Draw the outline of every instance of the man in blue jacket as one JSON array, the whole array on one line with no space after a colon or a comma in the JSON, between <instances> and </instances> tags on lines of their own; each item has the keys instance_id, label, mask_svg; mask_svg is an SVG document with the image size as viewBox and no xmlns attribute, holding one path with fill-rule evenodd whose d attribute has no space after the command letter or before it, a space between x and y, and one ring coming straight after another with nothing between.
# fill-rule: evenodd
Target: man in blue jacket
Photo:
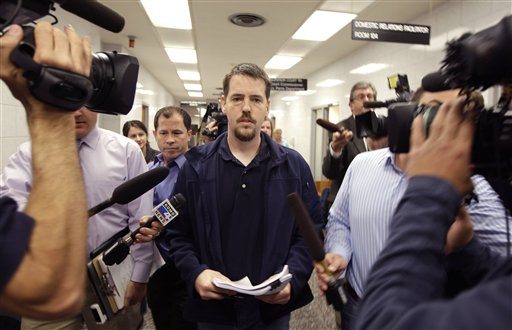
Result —
<instances>
[{"instance_id":1,"label":"man in blue jacket","mask_svg":"<svg viewBox=\"0 0 512 330\"><path fill-rule=\"evenodd\" d=\"M495 255L486 247L482 246L474 236L470 218L466 215L453 220L460 208L460 198L472 190L470 161L474 127L474 116L462 112L463 100L459 99L457 103L451 102L444 103L435 118L430 130L429 137L425 140L421 118L416 118L412 129L410 157L407 166L407 172L411 177L409 185L398 207L391 223L389 240L373 267L368 278L366 291L361 304L356 329L510 329L512 325L512 259ZM457 271L469 286L448 299L445 295L448 283L447 269L451 275Z\"/></svg>"},{"instance_id":2,"label":"man in blue jacket","mask_svg":"<svg viewBox=\"0 0 512 330\"><path fill-rule=\"evenodd\" d=\"M182 193L188 202L178 218L168 227L172 256L189 290L189 298L185 307L185 317L198 324L199 329L224 327L288 329L291 311L309 303L313 298L307 282L312 272L312 263L308 249L299 233L287 201L287 195L296 191L306 204L318 230L321 228L320 205L311 172L306 162L296 151L276 144L270 137L260 132L261 124L269 112L270 81L264 70L253 64L242 63L234 67L224 79L223 84L222 108L228 119L228 131L209 144L192 149L186 154L187 162L182 169L175 187L175 193ZM215 278L237 281L247 275L253 284L258 284L272 275L281 271L286 264L294 278L278 293L260 296L235 296L233 292L218 288L211 281Z\"/></svg>"}]
</instances>

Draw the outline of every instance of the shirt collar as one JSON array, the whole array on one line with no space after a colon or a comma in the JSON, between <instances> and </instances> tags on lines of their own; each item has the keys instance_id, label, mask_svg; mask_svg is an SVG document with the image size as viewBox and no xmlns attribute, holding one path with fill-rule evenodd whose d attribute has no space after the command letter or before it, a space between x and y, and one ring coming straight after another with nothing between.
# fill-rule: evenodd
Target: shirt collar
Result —
<instances>
[{"instance_id":1,"label":"shirt collar","mask_svg":"<svg viewBox=\"0 0 512 330\"><path fill-rule=\"evenodd\" d=\"M383 154L383 156L381 160L380 159L379 164L384 164L385 167L389 166L393 168L396 171L400 173L404 173L403 172L396 164L395 159L395 154L391 152L389 148L386 148L386 150Z\"/></svg>"},{"instance_id":2,"label":"shirt collar","mask_svg":"<svg viewBox=\"0 0 512 330\"><path fill-rule=\"evenodd\" d=\"M183 153L175 159L170 161L170 163L175 162L180 170L186 161L185 153ZM159 153L159 154L155 156L155 158L154 163L160 165L158 166L163 166L164 162L163 157L163 153Z\"/></svg>"},{"instance_id":3,"label":"shirt collar","mask_svg":"<svg viewBox=\"0 0 512 330\"><path fill-rule=\"evenodd\" d=\"M83 143L94 150L95 150L99 142L100 136L98 127L94 127L84 138L80 139Z\"/></svg>"},{"instance_id":4,"label":"shirt collar","mask_svg":"<svg viewBox=\"0 0 512 330\"><path fill-rule=\"evenodd\" d=\"M219 148L219 152L222 159L226 161L234 161L240 163L236 158L231 152L227 142L227 137L220 142ZM261 137L261 141L258 153L251 163L256 162L256 164L270 156L270 151L267 143L265 139ZM265 134L264 132L259 134Z\"/></svg>"}]
</instances>

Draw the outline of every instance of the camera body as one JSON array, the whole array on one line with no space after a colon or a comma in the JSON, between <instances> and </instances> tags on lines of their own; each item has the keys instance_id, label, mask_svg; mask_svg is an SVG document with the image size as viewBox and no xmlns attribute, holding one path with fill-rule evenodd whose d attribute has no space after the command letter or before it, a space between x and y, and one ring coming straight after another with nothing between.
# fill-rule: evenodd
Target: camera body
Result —
<instances>
[{"instance_id":1,"label":"camera body","mask_svg":"<svg viewBox=\"0 0 512 330\"><path fill-rule=\"evenodd\" d=\"M99 52L93 54L90 77L86 77L69 71L36 63L32 58L35 52L34 29L31 25L22 25L24 32L24 38L11 55L11 61L23 70L23 74L27 81L30 92L41 101L65 110L73 111L85 106L94 111L109 114L127 114L132 108L135 95L136 84L138 76L139 64L138 60L132 56L115 52ZM23 24L49 14L49 10L53 8L53 1L23 1L21 7L17 8L12 0L2 2L0 8L4 10L0 16L0 23L5 24L12 22L19 24Z\"/></svg>"},{"instance_id":2,"label":"camera body","mask_svg":"<svg viewBox=\"0 0 512 330\"><path fill-rule=\"evenodd\" d=\"M215 120L216 122L215 126L218 128L216 131L210 131L207 127L202 131L202 135L206 136L214 140L221 134L227 131L227 116L223 113L221 107L216 103L209 103L207 106L207 110L202 120L204 123L208 121Z\"/></svg>"}]
</instances>

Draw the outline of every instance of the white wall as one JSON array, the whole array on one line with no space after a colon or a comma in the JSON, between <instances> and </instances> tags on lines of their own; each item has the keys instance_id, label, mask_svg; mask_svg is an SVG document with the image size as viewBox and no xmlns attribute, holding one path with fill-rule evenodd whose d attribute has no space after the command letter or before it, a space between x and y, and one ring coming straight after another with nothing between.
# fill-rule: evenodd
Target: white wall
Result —
<instances>
[{"instance_id":1,"label":"white wall","mask_svg":"<svg viewBox=\"0 0 512 330\"><path fill-rule=\"evenodd\" d=\"M396 97L394 91L389 89L387 83L387 77L397 73L407 74L411 88L415 89L420 86L421 78L426 74L436 70L444 57L444 53L441 47L429 46L414 46L406 44L392 43L369 42L367 45L353 53L348 57L338 61L306 77L293 77L297 78L307 78L309 88L318 91L310 96L300 96L297 101L285 102L280 99L288 95L294 95L294 92L281 92L271 95L271 109L276 117L276 127L283 128L283 137L289 141L295 141L295 149L301 153L311 166L313 159L310 153L312 108L329 104L340 103L340 118L347 118L350 114L348 95L353 84L361 80L370 81L376 86L379 101ZM411 23L431 26L431 40L444 42L460 35L464 31L475 32L495 24L503 17L512 13L512 2L508 1L453 1L437 7L430 14L414 19ZM348 71L370 62L387 63L391 66L377 73L366 75L353 75ZM329 78L342 80L346 83L330 88L321 88L314 86L319 82ZM495 91L485 91L484 97L488 106L492 105L497 99ZM457 32L454 36L452 31Z\"/></svg>"}]
</instances>

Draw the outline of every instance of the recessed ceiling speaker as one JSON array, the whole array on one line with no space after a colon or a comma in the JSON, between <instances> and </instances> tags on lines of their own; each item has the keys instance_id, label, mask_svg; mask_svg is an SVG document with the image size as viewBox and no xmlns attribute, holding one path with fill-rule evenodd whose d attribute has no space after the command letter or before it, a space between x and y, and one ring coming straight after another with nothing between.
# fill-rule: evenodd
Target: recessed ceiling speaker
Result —
<instances>
[{"instance_id":1,"label":"recessed ceiling speaker","mask_svg":"<svg viewBox=\"0 0 512 330\"><path fill-rule=\"evenodd\" d=\"M234 14L229 17L229 20L234 24L238 26L247 27L255 27L260 26L264 24L266 20L261 16L254 14L244 13L240 13L238 14Z\"/></svg>"}]
</instances>

